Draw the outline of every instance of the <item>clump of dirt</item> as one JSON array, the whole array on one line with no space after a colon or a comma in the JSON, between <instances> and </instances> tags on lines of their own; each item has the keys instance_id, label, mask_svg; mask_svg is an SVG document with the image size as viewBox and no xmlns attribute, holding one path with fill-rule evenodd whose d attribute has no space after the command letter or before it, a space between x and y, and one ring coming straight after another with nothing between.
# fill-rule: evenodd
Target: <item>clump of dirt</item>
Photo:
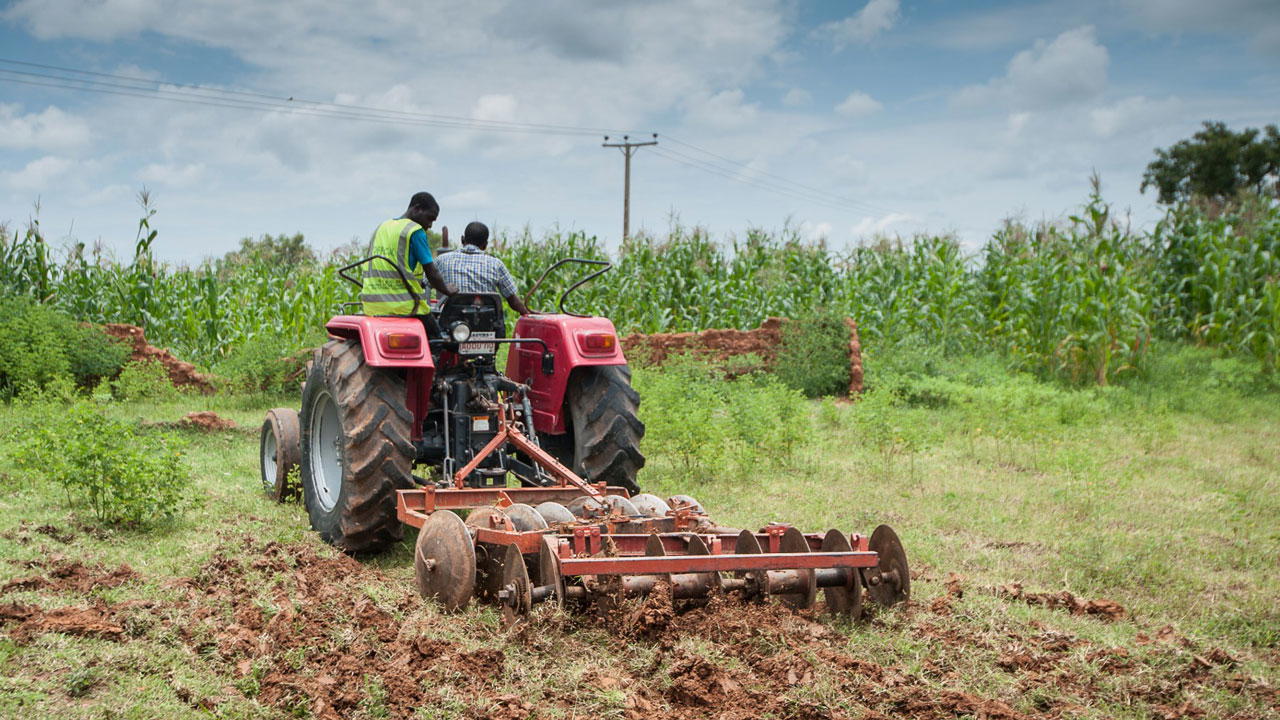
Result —
<instances>
[{"instance_id":1,"label":"clump of dirt","mask_svg":"<svg viewBox=\"0 0 1280 720\"><path fill-rule=\"evenodd\" d=\"M222 417L211 411L197 411L188 413L177 423L180 427L207 432L233 430L238 427L234 421Z\"/></svg>"},{"instance_id":2,"label":"clump of dirt","mask_svg":"<svg viewBox=\"0 0 1280 720\"><path fill-rule=\"evenodd\" d=\"M1016 582L995 588L994 592L997 596L1012 600L1019 600L1031 605L1038 605L1056 609L1063 609L1075 615L1095 615L1108 622L1124 618L1127 614L1125 608L1116 602L1107 599L1083 600L1066 591L1054 593L1026 593L1021 584Z\"/></svg>"},{"instance_id":3,"label":"clump of dirt","mask_svg":"<svg viewBox=\"0 0 1280 720\"><path fill-rule=\"evenodd\" d=\"M87 593L98 588L114 588L138 578L137 573L126 564L111 569L100 565L86 565L80 562L56 556L47 560L38 560L27 563L28 567L46 569L45 575L31 575L10 580L0 587L0 594L18 591L42 591Z\"/></svg>"},{"instance_id":4,"label":"clump of dirt","mask_svg":"<svg viewBox=\"0 0 1280 720\"><path fill-rule=\"evenodd\" d=\"M21 521L18 525L0 534L0 537L25 545L37 540L36 535L43 536L62 544L70 543L76 536L74 531L61 528L51 524L43 524L37 525L28 521Z\"/></svg>"},{"instance_id":5,"label":"clump of dirt","mask_svg":"<svg viewBox=\"0 0 1280 720\"><path fill-rule=\"evenodd\" d=\"M729 359L752 355L760 359L758 366L735 365L725 369L736 375L757 371L768 371L774 367L781 344L781 329L787 318L770 317L754 330L712 329L697 332L641 334L635 333L622 337L620 341L624 351L642 356L649 363L660 365L672 357L688 354L723 366ZM848 391L851 396L860 393L863 388L863 372L860 341L856 322L846 317L845 324L849 333L849 382Z\"/></svg>"},{"instance_id":6,"label":"clump of dirt","mask_svg":"<svg viewBox=\"0 0 1280 720\"><path fill-rule=\"evenodd\" d=\"M132 349L130 361L151 361L160 363L165 368L171 382L176 386L193 388L205 394L212 394L215 389L211 378L207 375L197 372L194 365L177 359L169 350L157 348L147 343L143 329L136 326L125 324L109 323L101 327L106 334L129 345Z\"/></svg>"},{"instance_id":7,"label":"clump of dirt","mask_svg":"<svg viewBox=\"0 0 1280 720\"><path fill-rule=\"evenodd\" d=\"M63 607L50 610L42 610L33 606L21 606L21 613L25 614L20 624L9 633L14 641L24 645L37 636L53 632L64 634L113 640L120 640L124 632L124 628L114 620L112 609L106 605L100 603L87 607ZM0 609L0 618L7 614Z\"/></svg>"}]
</instances>

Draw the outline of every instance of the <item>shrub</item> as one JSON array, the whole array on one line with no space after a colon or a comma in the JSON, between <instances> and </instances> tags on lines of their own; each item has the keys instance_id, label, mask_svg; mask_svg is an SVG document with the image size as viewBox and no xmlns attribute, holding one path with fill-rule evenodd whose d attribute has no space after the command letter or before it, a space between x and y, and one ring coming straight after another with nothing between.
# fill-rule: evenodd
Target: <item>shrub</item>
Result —
<instances>
[{"instance_id":1,"label":"shrub","mask_svg":"<svg viewBox=\"0 0 1280 720\"><path fill-rule=\"evenodd\" d=\"M112 395L119 400L167 400L177 397L179 390L170 380L166 369L161 363L149 360L132 361L126 365L112 384Z\"/></svg>"},{"instance_id":2,"label":"shrub","mask_svg":"<svg viewBox=\"0 0 1280 720\"><path fill-rule=\"evenodd\" d=\"M682 474L696 480L739 475L758 464L787 463L798 445L812 429L806 401L800 393L767 374L751 374L731 379L712 366L687 357L671 360L660 369L638 369L632 379L642 397L641 418L646 424L645 446L662 448L663 454L674 457Z\"/></svg>"},{"instance_id":3,"label":"shrub","mask_svg":"<svg viewBox=\"0 0 1280 720\"><path fill-rule=\"evenodd\" d=\"M213 368L215 373L226 381L227 389L235 392L281 394L298 393L297 378L310 354L291 344L254 338L246 341L231 351L227 357Z\"/></svg>"},{"instance_id":4,"label":"shrub","mask_svg":"<svg viewBox=\"0 0 1280 720\"><path fill-rule=\"evenodd\" d=\"M781 382L808 397L844 395L848 392L850 361L848 353L849 333L842 316L829 312L819 312L795 318L782 325L780 346L774 371Z\"/></svg>"},{"instance_id":5,"label":"shrub","mask_svg":"<svg viewBox=\"0 0 1280 720\"><path fill-rule=\"evenodd\" d=\"M64 405L32 406L28 423L18 431L19 439L15 459L19 467L34 476L53 480L64 488L72 506L84 502L100 522L145 527L170 518L183 509L190 484L189 471L176 436L166 433L145 432L133 425L108 417L94 404L81 400L68 407Z\"/></svg>"},{"instance_id":6,"label":"shrub","mask_svg":"<svg viewBox=\"0 0 1280 720\"><path fill-rule=\"evenodd\" d=\"M9 298L6 303L8 311L0 321L0 396L11 398L21 390L33 391L43 389L56 381L88 388L102 378L116 376L129 353L129 348L110 338L94 327L84 325L53 309L25 298Z\"/></svg>"}]
</instances>

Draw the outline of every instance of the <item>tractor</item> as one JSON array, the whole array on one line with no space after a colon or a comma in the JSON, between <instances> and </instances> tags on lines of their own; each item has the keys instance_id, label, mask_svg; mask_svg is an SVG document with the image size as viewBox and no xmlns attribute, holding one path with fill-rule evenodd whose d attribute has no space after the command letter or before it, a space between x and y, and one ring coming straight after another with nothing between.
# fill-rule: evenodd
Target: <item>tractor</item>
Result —
<instances>
[{"instance_id":1,"label":"tractor","mask_svg":"<svg viewBox=\"0 0 1280 720\"><path fill-rule=\"evenodd\" d=\"M539 602L582 605L606 595L641 596L664 591L678 601L701 602L721 591L758 599L776 597L795 607L810 607L823 588L828 610L853 617L860 615L865 591L879 604L890 605L909 598L910 575L901 542L887 525L867 536L835 530L809 535L785 523L771 523L755 532L716 525L698 501L684 494L664 499L640 491L637 474L644 464L639 399L612 321L566 309L571 293L611 269L606 261L565 258L546 268L526 297L531 300L550 273L569 264L592 269L560 295L557 312L521 316L508 337L502 297L491 293L460 293L432 303L415 295L415 315L395 318L340 313L325 324L330 340L314 352L302 391L301 411L279 407L268 412L260 438L263 489L279 502L301 495L313 528L323 540L353 555L374 552L400 539L405 524L419 529L413 559L420 594L453 611L478 598L499 605L505 618L515 622ZM383 256L372 256L338 269L341 277L359 287L351 270L380 257L394 266L412 296L405 270ZM507 346L505 370L498 370L498 349Z\"/></svg>"}]
</instances>

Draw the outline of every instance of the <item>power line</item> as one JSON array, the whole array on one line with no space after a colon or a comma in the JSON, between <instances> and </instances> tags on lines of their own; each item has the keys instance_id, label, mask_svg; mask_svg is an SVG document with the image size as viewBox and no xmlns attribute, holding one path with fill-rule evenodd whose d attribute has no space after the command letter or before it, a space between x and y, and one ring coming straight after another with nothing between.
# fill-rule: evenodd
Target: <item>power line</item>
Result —
<instances>
[{"instance_id":1,"label":"power line","mask_svg":"<svg viewBox=\"0 0 1280 720\"><path fill-rule=\"evenodd\" d=\"M770 192L841 211L869 212L865 209L830 201L823 198L797 191L778 185L743 176L741 174L675 151L667 148L654 151L660 156L670 161L719 176L727 179Z\"/></svg>"},{"instance_id":2,"label":"power line","mask_svg":"<svg viewBox=\"0 0 1280 720\"><path fill-rule=\"evenodd\" d=\"M265 111L285 111L297 114L326 116L360 120L395 121L405 124L504 132L558 135L595 135L605 132L619 132L613 129L483 119L388 109L358 105L301 99L240 90L216 88L90 71L0 58L0 65L12 65L54 71L63 75L0 67L0 80L65 89L94 91L107 94L116 94L222 107L235 107ZM66 73L90 76L86 77L67 77Z\"/></svg>"},{"instance_id":3,"label":"power line","mask_svg":"<svg viewBox=\"0 0 1280 720\"><path fill-rule=\"evenodd\" d=\"M705 155L726 164L744 169L762 176L767 177L794 188L825 197L835 202L847 205L864 212L889 212L887 210L868 203L843 196L809 185L798 182L754 167L746 163L729 158L668 135L663 136L668 141ZM710 161L703 161L709 164L715 164Z\"/></svg>"},{"instance_id":4,"label":"power line","mask_svg":"<svg viewBox=\"0 0 1280 720\"><path fill-rule=\"evenodd\" d=\"M434 113L415 112L280 96L260 92L171 82L4 58L0 58L0 81L36 86L204 106L265 112L282 112L294 115L408 126L432 127L485 132L502 132L569 136L599 134L618 135L622 132L602 128L480 119ZM667 135L666 140L706 157L699 157L669 148L653 148L658 155L669 161L767 191L838 210L862 212L887 212L882 208L845 197L759 169ZM629 164L635 147L657 144L653 142L608 145L622 148L627 160L627 182L624 191L624 238L629 230Z\"/></svg>"}]
</instances>

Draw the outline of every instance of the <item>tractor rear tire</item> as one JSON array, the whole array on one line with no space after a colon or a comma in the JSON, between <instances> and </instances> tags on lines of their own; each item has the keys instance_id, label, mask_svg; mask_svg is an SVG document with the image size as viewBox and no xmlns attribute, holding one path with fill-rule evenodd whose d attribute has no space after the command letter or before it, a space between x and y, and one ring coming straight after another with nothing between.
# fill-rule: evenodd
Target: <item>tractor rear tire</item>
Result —
<instances>
[{"instance_id":1,"label":"tractor rear tire","mask_svg":"<svg viewBox=\"0 0 1280 720\"><path fill-rule=\"evenodd\" d=\"M412 468L416 452L411 440L412 414L407 410L405 380L395 371L367 367L360 344L350 341L330 341L317 351L303 390L301 421L302 436L301 473L304 500L312 526L324 540L351 554L375 551L402 538L402 527L396 516L396 490L413 487Z\"/></svg>"},{"instance_id":2,"label":"tractor rear tire","mask_svg":"<svg viewBox=\"0 0 1280 720\"><path fill-rule=\"evenodd\" d=\"M639 448L646 427L638 418L640 396L630 385L631 372L628 366L590 366L576 371L567 391L567 399L573 451L571 469L589 482L604 482L608 485L623 487L632 495L641 491L635 477L646 462Z\"/></svg>"}]
</instances>

